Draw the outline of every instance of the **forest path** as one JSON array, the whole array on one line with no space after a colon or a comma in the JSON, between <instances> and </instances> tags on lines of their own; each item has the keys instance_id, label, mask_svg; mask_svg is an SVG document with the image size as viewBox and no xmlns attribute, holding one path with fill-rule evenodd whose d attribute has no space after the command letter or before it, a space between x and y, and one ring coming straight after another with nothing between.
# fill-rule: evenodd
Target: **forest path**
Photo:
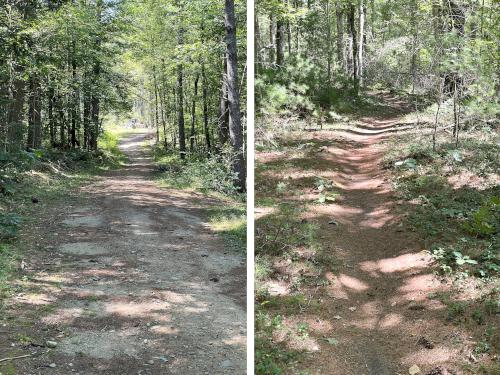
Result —
<instances>
[{"instance_id":1,"label":"forest path","mask_svg":"<svg viewBox=\"0 0 500 375\"><path fill-rule=\"evenodd\" d=\"M0 373L12 366L15 374L192 374L244 374L246 367L245 261L243 255L224 249L224 245L207 224L205 210L212 205L223 204L199 194L173 189L160 189L152 179L154 164L144 145L150 134L142 133L126 137L120 147L129 159L125 167L107 173L96 182L83 188L84 193L75 199L61 199L61 206L46 213L50 219L31 229L30 249L26 253L28 266L23 292L15 296L10 307L11 320L2 328L9 340L0 344L0 358L32 352L34 357L18 360L11 364L0 364ZM55 349L46 347L46 340L57 342ZM18 338L21 333L25 339L21 346ZM44 233L37 238L35 233Z\"/></svg>"},{"instance_id":2,"label":"forest path","mask_svg":"<svg viewBox=\"0 0 500 375\"><path fill-rule=\"evenodd\" d=\"M322 247L339 263L335 272L327 272L326 276L330 283L318 297L322 300L321 307L304 317L312 329L311 335L317 343L317 351L312 351L303 364L314 374L351 375L385 375L408 374L411 366L418 365L422 373L446 374L436 367L447 363L458 353L453 346L453 329L444 323L443 303L428 298L430 293L444 290L446 286L437 279L429 266L431 259L423 250L414 234L403 227L402 220L409 208L396 197L387 174L383 169L384 142L396 131L405 130L408 126L401 126L401 118L409 109L402 103L388 96L383 99L390 106L376 116L370 115L358 118L356 126L332 130L312 131L309 135L312 141L323 146L319 158L317 153L309 163L326 172L336 185L335 190L341 194L334 204L312 205L307 213L310 219L319 224Z\"/></svg>"}]
</instances>

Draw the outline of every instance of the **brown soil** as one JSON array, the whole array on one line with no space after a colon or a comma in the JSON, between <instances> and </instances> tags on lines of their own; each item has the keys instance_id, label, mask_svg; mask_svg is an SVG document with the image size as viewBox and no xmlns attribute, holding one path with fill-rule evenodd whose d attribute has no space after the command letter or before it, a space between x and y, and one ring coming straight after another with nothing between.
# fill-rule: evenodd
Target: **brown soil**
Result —
<instances>
[{"instance_id":1,"label":"brown soil","mask_svg":"<svg viewBox=\"0 0 500 375\"><path fill-rule=\"evenodd\" d=\"M149 135L145 133L128 137L120 146L130 159L126 167L109 172L95 183L84 188L79 196L63 198L22 235L27 247L24 254L28 267L13 284L23 285L8 303L6 314L0 321L0 358L28 354L32 357L0 363L0 373L21 375L36 374L244 374L246 367L245 261L242 255L226 249L207 223L205 208L221 203L195 193L158 188L152 178L154 168L150 156L145 153L143 144ZM46 340L58 342L55 348L46 347Z\"/></svg>"},{"instance_id":2,"label":"brown soil","mask_svg":"<svg viewBox=\"0 0 500 375\"><path fill-rule=\"evenodd\" d=\"M435 299L429 298L429 293L448 291L450 284L436 276L429 257L414 234L405 228L402 220L409 208L395 196L387 172L381 167L385 140L400 128L401 117L407 109L402 104L386 99L393 108L378 117L361 117L359 126L333 130L312 130L305 135L301 133L300 143L313 141L320 148L303 158L284 159L281 153L260 153L258 160L266 164L290 162L293 166L273 173L303 191L302 195L287 198L311 201L315 197L310 188L315 174L333 180L340 195L334 204L310 205L303 219L320 224L321 245L339 262L339 268L326 274L330 286L311 292L320 303L319 308L306 310L305 315L287 317L291 322L307 322L311 331L309 337L300 349L308 352L298 367L312 374L353 375L385 375L408 374L411 365L418 365L423 375L442 365L442 370L452 369L457 374L463 373L453 366L466 358L470 352L470 336L446 321L446 306ZM285 295L290 292L285 285L275 285L275 294ZM267 179L273 189L278 180ZM285 373L297 373L292 368Z\"/></svg>"}]
</instances>

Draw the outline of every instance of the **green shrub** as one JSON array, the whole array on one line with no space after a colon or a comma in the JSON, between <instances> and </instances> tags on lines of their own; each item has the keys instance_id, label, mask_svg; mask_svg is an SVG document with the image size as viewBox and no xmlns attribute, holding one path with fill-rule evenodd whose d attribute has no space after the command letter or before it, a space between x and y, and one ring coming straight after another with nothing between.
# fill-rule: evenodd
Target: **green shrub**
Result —
<instances>
[{"instance_id":1,"label":"green shrub","mask_svg":"<svg viewBox=\"0 0 500 375\"><path fill-rule=\"evenodd\" d=\"M15 214L11 213L0 213L0 240L6 240L14 238L17 234L22 221L21 217Z\"/></svg>"},{"instance_id":2,"label":"green shrub","mask_svg":"<svg viewBox=\"0 0 500 375\"><path fill-rule=\"evenodd\" d=\"M486 202L475 212L472 215L464 224L464 228L473 235L480 237L487 237L498 234L500 226L500 197L495 196Z\"/></svg>"},{"instance_id":3,"label":"green shrub","mask_svg":"<svg viewBox=\"0 0 500 375\"><path fill-rule=\"evenodd\" d=\"M158 149L155 156L160 172L160 179L165 185L180 188L188 188L205 192L212 191L235 197L239 197L244 198L239 193L236 185L237 175L233 170L234 155L230 150L226 149L218 155L214 155L209 158L203 158L197 159L195 155L184 161L179 159L177 153L167 152Z\"/></svg>"}]
</instances>

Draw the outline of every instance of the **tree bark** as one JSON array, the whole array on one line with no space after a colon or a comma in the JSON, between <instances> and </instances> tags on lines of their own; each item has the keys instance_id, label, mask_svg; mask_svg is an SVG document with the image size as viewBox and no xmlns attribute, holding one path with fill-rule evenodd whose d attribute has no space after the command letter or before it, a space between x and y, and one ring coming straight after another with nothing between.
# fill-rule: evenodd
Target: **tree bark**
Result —
<instances>
[{"instance_id":1,"label":"tree bark","mask_svg":"<svg viewBox=\"0 0 500 375\"><path fill-rule=\"evenodd\" d=\"M227 62L227 52L224 55L224 65L222 77L221 93L219 109L218 130L218 151L220 152L224 144L226 144L229 138L229 111L228 94L227 71L228 67Z\"/></svg>"},{"instance_id":2,"label":"tree bark","mask_svg":"<svg viewBox=\"0 0 500 375\"><path fill-rule=\"evenodd\" d=\"M276 24L276 65L281 68L284 64L284 57L285 35L285 23L283 19L279 18Z\"/></svg>"},{"instance_id":3,"label":"tree bark","mask_svg":"<svg viewBox=\"0 0 500 375\"><path fill-rule=\"evenodd\" d=\"M275 64L275 48L276 27L275 18L274 14L270 14L269 19L269 32L270 44L268 49L269 51L269 63L271 66Z\"/></svg>"},{"instance_id":4,"label":"tree bark","mask_svg":"<svg viewBox=\"0 0 500 375\"><path fill-rule=\"evenodd\" d=\"M23 112L25 94L24 91L24 82L19 77L21 72L15 69L11 77L11 81L9 85L9 99L7 121L7 150L11 152L20 150L22 143L24 130L23 125L24 110Z\"/></svg>"},{"instance_id":5,"label":"tree bark","mask_svg":"<svg viewBox=\"0 0 500 375\"><path fill-rule=\"evenodd\" d=\"M357 95L359 90L359 85L357 71L358 73L358 63L357 58L358 52L357 43L357 39L355 23L355 8L353 4L350 4L349 8L348 17L349 28L350 36L351 51L352 71L353 85L355 95Z\"/></svg>"},{"instance_id":6,"label":"tree bark","mask_svg":"<svg viewBox=\"0 0 500 375\"><path fill-rule=\"evenodd\" d=\"M100 97L97 89L99 88L94 83L93 87L91 101L91 118L90 141L90 150L97 150L97 144L99 132L100 124ZM98 61L94 67L93 73L95 81L99 78L100 74L100 65Z\"/></svg>"},{"instance_id":7,"label":"tree bark","mask_svg":"<svg viewBox=\"0 0 500 375\"><path fill-rule=\"evenodd\" d=\"M344 25L343 20L344 12L340 3L338 1L336 4L336 20L337 34L336 38L337 54L337 59L338 63L342 70L347 73L347 66L345 53L344 42Z\"/></svg>"},{"instance_id":8,"label":"tree bark","mask_svg":"<svg viewBox=\"0 0 500 375\"><path fill-rule=\"evenodd\" d=\"M157 78L156 71L156 67L153 67L153 82L154 86L155 104L155 120L156 138L156 142L158 145L160 141L160 137L159 116L159 92Z\"/></svg>"},{"instance_id":9,"label":"tree bark","mask_svg":"<svg viewBox=\"0 0 500 375\"><path fill-rule=\"evenodd\" d=\"M325 8L327 27L327 75L328 83L332 82L331 81L332 69L332 54L331 47L332 43L331 38L331 30L330 9L330 0L326 0Z\"/></svg>"},{"instance_id":10,"label":"tree bark","mask_svg":"<svg viewBox=\"0 0 500 375\"><path fill-rule=\"evenodd\" d=\"M208 99L208 86L206 74L205 67L206 66L202 65L202 69L203 99L203 108L204 128L204 132L206 145L208 154L212 153L211 152L211 145L209 129L209 122Z\"/></svg>"},{"instance_id":11,"label":"tree bark","mask_svg":"<svg viewBox=\"0 0 500 375\"><path fill-rule=\"evenodd\" d=\"M55 93L53 87L50 87L48 91L48 122L49 126L50 142L51 147L54 148L56 143L56 124L54 116Z\"/></svg>"},{"instance_id":12,"label":"tree bark","mask_svg":"<svg viewBox=\"0 0 500 375\"><path fill-rule=\"evenodd\" d=\"M246 183L246 169L243 146L243 130L241 121L238 83L237 60L236 22L234 10L234 0L225 0L225 17L226 39L226 45L228 68L228 75L227 79L228 89L229 113L229 127L231 143L235 156L233 167L238 178L237 184L240 191L244 191Z\"/></svg>"},{"instance_id":13,"label":"tree bark","mask_svg":"<svg viewBox=\"0 0 500 375\"><path fill-rule=\"evenodd\" d=\"M254 15L254 37L255 61L254 66L255 64L255 72L256 74L260 74L260 66L262 62L261 52L260 41L260 27L258 19L258 15L257 10Z\"/></svg>"},{"instance_id":14,"label":"tree bark","mask_svg":"<svg viewBox=\"0 0 500 375\"><path fill-rule=\"evenodd\" d=\"M190 152L192 153L194 152L195 142L196 131L195 127L196 123L196 103L198 94L198 90L199 74L197 74L195 78L194 87L194 93L192 101L191 116L191 124L190 145Z\"/></svg>"},{"instance_id":15,"label":"tree bark","mask_svg":"<svg viewBox=\"0 0 500 375\"><path fill-rule=\"evenodd\" d=\"M27 146L28 148L37 149L41 147L42 139L41 105L41 92L39 78L34 74L30 79L30 94L29 101L28 124L28 133Z\"/></svg>"},{"instance_id":16,"label":"tree bark","mask_svg":"<svg viewBox=\"0 0 500 375\"><path fill-rule=\"evenodd\" d=\"M185 133L184 107L183 77L183 65L178 63L177 70L178 77L177 82L177 94L178 112L179 150L181 159L185 159L186 154ZM181 26L178 33L178 44L181 45L183 44L184 30Z\"/></svg>"},{"instance_id":17,"label":"tree bark","mask_svg":"<svg viewBox=\"0 0 500 375\"><path fill-rule=\"evenodd\" d=\"M362 86L363 84L363 54L364 50L365 30L365 20L366 8L363 2L363 0L359 0L359 46L358 55L359 53L358 60L358 69L359 85Z\"/></svg>"}]
</instances>

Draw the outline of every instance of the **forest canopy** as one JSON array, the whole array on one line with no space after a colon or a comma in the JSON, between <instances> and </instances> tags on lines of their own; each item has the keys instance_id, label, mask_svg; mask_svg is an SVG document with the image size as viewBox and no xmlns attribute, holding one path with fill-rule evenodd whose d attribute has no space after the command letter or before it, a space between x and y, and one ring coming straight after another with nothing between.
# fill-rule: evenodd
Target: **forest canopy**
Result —
<instances>
[{"instance_id":1,"label":"forest canopy","mask_svg":"<svg viewBox=\"0 0 500 375\"><path fill-rule=\"evenodd\" d=\"M246 90L245 67L245 20L246 8L244 2L204 0L191 1L151 0L141 2L100 0L90 1L9 1L0 6L0 132L3 153L13 153L23 150L49 149L68 150L96 150L106 122L119 121L133 126L142 124L155 130L157 143L163 151L177 153L181 159L225 155L229 152L236 185L243 189L245 179L243 145L245 110L240 107Z\"/></svg>"},{"instance_id":2,"label":"forest canopy","mask_svg":"<svg viewBox=\"0 0 500 375\"><path fill-rule=\"evenodd\" d=\"M255 33L257 82L256 87L257 106L262 114L287 111L296 114L324 115L331 109L340 112L351 109L355 100L359 100L363 91L377 87L421 95L423 100L414 104L420 107L426 104L445 102L451 98L456 107L460 106L460 114L454 113L456 128L461 123L490 123L499 117L500 59L499 41L500 35L498 1L431 0L426 1L416 0L394 1L365 0L354 1L342 0L258 0L256 4Z\"/></svg>"}]
</instances>

